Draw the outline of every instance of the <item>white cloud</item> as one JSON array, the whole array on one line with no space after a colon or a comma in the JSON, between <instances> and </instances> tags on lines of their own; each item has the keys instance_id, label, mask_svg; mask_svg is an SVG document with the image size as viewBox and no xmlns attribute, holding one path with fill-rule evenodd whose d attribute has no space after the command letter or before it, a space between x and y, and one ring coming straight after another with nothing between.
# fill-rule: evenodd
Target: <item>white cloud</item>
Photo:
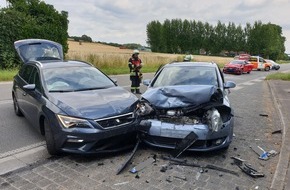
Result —
<instances>
[{"instance_id":1,"label":"white cloud","mask_svg":"<svg viewBox=\"0 0 290 190\"><path fill-rule=\"evenodd\" d=\"M243 26L247 23L253 23L259 20L263 23L271 22L282 27L283 34L287 39L285 44L287 52L290 52L290 20L288 14L290 7L290 0L244 0L240 1L220 0L221 1L205 0L201 1L197 0L184 0L180 1L172 0L118 0L111 0L43 0L48 4L52 5L59 11L63 10L69 12L69 35L78 36L85 34L93 38L94 41L100 41L122 43L138 43L146 45L146 26L150 21L157 20L162 22L166 19L173 19L177 18L207 22L214 25L219 21L224 23L233 22L237 25L241 24ZM0 0L0 8L6 5L5 0Z\"/></svg>"}]
</instances>

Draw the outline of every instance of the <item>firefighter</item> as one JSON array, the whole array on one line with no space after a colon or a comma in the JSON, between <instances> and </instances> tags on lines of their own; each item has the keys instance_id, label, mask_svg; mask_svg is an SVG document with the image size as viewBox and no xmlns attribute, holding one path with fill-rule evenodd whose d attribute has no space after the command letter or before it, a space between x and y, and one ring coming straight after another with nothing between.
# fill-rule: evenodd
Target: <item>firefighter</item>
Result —
<instances>
[{"instance_id":1,"label":"firefighter","mask_svg":"<svg viewBox=\"0 0 290 190\"><path fill-rule=\"evenodd\" d=\"M140 85L142 78L142 74L140 70L141 70L142 66L142 62L140 58L139 57L138 58L139 52L138 50L134 50L132 56L129 60L128 66L130 70L131 89L131 91L132 93L141 94L140 89Z\"/></svg>"}]
</instances>

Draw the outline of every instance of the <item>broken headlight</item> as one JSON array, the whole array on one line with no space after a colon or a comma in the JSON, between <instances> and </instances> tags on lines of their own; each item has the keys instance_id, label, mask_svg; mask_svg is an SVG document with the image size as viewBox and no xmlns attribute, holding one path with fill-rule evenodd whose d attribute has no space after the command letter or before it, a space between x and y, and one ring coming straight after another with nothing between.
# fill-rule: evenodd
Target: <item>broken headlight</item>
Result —
<instances>
[{"instance_id":1,"label":"broken headlight","mask_svg":"<svg viewBox=\"0 0 290 190\"><path fill-rule=\"evenodd\" d=\"M146 102L140 102L137 106L137 111L138 111L137 113L142 116L148 115L152 113L154 111L152 107Z\"/></svg>"},{"instance_id":2,"label":"broken headlight","mask_svg":"<svg viewBox=\"0 0 290 190\"><path fill-rule=\"evenodd\" d=\"M208 125L211 131L215 131L216 132L220 130L223 124L221 116L218 110L214 108L211 108L213 109L207 111L206 113L206 117L208 122Z\"/></svg>"}]
</instances>

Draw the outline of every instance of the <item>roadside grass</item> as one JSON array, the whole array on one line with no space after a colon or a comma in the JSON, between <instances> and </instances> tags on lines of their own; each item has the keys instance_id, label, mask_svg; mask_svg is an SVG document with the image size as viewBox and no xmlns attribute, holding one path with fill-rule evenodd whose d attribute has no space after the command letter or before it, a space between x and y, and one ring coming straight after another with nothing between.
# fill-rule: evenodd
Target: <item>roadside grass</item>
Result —
<instances>
[{"instance_id":1,"label":"roadside grass","mask_svg":"<svg viewBox=\"0 0 290 190\"><path fill-rule=\"evenodd\" d=\"M277 63L280 64L286 64L290 63L290 60L277 60Z\"/></svg>"},{"instance_id":2,"label":"roadside grass","mask_svg":"<svg viewBox=\"0 0 290 190\"><path fill-rule=\"evenodd\" d=\"M290 81L290 73L284 73L279 72L271 74L270 74L266 76L266 80L279 80Z\"/></svg>"},{"instance_id":3,"label":"roadside grass","mask_svg":"<svg viewBox=\"0 0 290 190\"><path fill-rule=\"evenodd\" d=\"M14 69L10 70L0 70L0 81L12 81L14 76L15 76L18 71L18 69Z\"/></svg>"}]
</instances>

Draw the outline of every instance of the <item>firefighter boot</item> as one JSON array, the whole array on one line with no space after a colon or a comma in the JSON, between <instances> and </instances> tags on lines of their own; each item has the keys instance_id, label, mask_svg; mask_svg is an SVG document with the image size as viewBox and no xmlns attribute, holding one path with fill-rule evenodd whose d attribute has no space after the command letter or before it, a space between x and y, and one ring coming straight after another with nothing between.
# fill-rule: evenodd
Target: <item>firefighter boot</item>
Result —
<instances>
[{"instance_id":1,"label":"firefighter boot","mask_svg":"<svg viewBox=\"0 0 290 190\"><path fill-rule=\"evenodd\" d=\"M140 89L136 89L136 94L141 94Z\"/></svg>"},{"instance_id":2,"label":"firefighter boot","mask_svg":"<svg viewBox=\"0 0 290 190\"><path fill-rule=\"evenodd\" d=\"M135 93L135 89L131 89L131 93Z\"/></svg>"}]
</instances>

